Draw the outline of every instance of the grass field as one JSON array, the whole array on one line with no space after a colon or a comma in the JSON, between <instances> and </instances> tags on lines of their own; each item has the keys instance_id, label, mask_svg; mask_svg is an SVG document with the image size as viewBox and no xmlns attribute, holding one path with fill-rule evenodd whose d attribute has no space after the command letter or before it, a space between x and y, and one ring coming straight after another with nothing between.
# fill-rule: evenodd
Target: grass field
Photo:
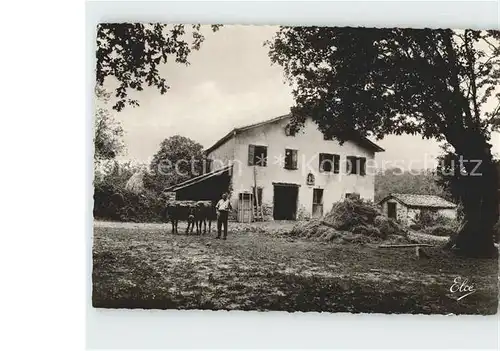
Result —
<instances>
[{"instance_id":1,"label":"grass field","mask_svg":"<svg viewBox=\"0 0 500 351\"><path fill-rule=\"evenodd\" d=\"M107 223L96 222L94 226L93 269L93 307L120 308L265 310L344 312L471 314L494 314L497 310L498 282L498 264L496 260L458 258L437 248L428 249L429 259L417 259L412 249L382 249L375 246L359 246L287 239L278 235L267 234L254 228L246 229L234 225L226 241L214 240L214 233L200 236L172 235L168 225ZM450 292L450 287L457 276L474 284L475 292L457 302L457 298L464 294ZM280 223L279 228L286 228L287 224Z\"/></svg>"}]
</instances>

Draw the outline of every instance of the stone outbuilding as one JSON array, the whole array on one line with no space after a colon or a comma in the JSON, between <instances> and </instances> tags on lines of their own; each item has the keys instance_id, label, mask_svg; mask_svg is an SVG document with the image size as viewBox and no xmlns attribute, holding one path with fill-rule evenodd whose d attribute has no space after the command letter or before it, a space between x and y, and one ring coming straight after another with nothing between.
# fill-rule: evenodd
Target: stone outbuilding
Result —
<instances>
[{"instance_id":1,"label":"stone outbuilding","mask_svg":"<svg viewBox=\"0 0 500 351\"><path fill-rule=\"evenodd\" d=\"M383 212L387 217L395 219L406 226L416 222L421 215L425 212L434 216L439 215L451 219L455 219L457 215L457 205L444 199L441 197L434 195L427 195L405 194L392 193L384 198L379 203Z\"/></svg>"}]
</instances>

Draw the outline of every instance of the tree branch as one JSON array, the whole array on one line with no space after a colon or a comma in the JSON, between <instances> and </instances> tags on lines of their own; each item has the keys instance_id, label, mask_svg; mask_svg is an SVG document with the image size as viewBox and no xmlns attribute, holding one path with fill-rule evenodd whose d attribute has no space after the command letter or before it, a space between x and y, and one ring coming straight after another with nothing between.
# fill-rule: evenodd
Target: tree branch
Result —
<instances>
[{"instance_id":1,"label":"tree branch","mask_svg":"<svg viewBox=\"0 0 500 351\"><path fill-rule=\"evenodd\" d=\"M469 36L468 35L468 30L465 31L465 49L470 78L470 90L473 96L467 95L471 98L474 110L474 116L477 123L480 118L479 103L478 105L477 98L476 73L475 74L474 66L475 58L472 52L471 52Z\"/></svg>"},{"instance_id":2,"label":"tree branch","mask_svg":"<svg viewBox=\"0 0 500 351\"><path fill-rule=\"evenodd\" d=\"M492 50L497 52L499 51L499 47L498 47L491 43L486 39L487 38L483 36L483 37L480 38L487 43Z\"/></svg>"}]
</instances>

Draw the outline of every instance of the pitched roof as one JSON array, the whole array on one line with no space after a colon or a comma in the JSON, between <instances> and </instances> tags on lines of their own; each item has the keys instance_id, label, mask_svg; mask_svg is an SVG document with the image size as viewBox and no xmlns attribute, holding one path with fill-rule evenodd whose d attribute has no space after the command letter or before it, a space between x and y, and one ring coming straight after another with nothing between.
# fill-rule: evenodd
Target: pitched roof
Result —
<instances>
[{"instance_id":1,"label":"pitched roof","mask_svg":"<svg viewBox=\"0 0 500 351\"><path fill-rule=\"evenodd\" d=\"M392 193L380 201L379 203L382 203L391 198L393 198L406 205L410 207L438 208L444 209L445 208L455 208L458 206L453 203L446 200L439 196L433 195L402 194L396 193Z\"/></svg>"},{"instance_id":2,"label":"pitched roof","mask_svg":"<svg viewBox=\"0 0 500 351\"><path fill-rule=\"evenodd\" d=\"M290 118L292 114L288 114L280 116L260 122L236 128L235 128L228 133L212 145L212 146L205 150L206 155L207 154L216 149L237 134L247 130L262 126L263 125L269 124L285 119ZM385 150L368 139L368 138L360 136L354 141L367 148L376 152L381 152Z\"/></svg>"}]
</instances>

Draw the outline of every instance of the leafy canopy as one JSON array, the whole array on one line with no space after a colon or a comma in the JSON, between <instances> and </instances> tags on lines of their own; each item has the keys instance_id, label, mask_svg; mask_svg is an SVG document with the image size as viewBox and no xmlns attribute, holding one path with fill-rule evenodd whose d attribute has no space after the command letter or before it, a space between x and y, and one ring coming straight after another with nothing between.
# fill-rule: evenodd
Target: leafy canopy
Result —
<instances>
[{"instance_id":1,"label":"leafy canopy","mask_svg":"<svg viewBox=\"0 0 500 351\"><path fill-rule=\"evenodd\" d=\"M94 124L94 160L100 161L113 159L118 155L123 152L125 148L122 139L124 132L119 122L114 119L108 108L108 103L111 95L98 86L95 91L96 97L96 105Z\"/></svg>"},{"instance_id":2,"label":"leafy canopy","mask_svg":"<svg viewBox=\"0 0 500 351\"><path fill-rule=\"evenodd\" d=\"M399 168L394 168L375 173L375 202L378 202L391 193L405 193L427 195L437 195L449 200L454 200L450 194L437 184L437 176L435 172L430 170L416 170L414 169L406 171Z\"/></svg>"},{"instance_id":3,"label":"leafy canopy","mask_svg":"<svg viewBox=\"0 0 500 351\"><path fill-rule=\"evenodd\" d=\"M386 134L419 133L425 138L445 139L457 149L462 149L466 140L463 136L475 134L487 139L499 116L499 94L498 87L500 77L499 32L467 30L455 31L447 29L406 29L400 28L378 29L321 27L281 27L273 39L268 44L271 61L282 66L293 89L296 105L292 108L294 128L300 128L306 116L311 116L326 135L344 141L354 132L381 138Z\"/></svg>"},{"instance_id":4,"label":"leafy canopy","mask_svg":"<svg viewBox=\"0 0 500 351\"><path fill-rule=\"evenodd\" d=\"M153 157L145 184L149 188L158 191L163 191L165 187L176 184L202 174L205 169L205 158L203 152L203 146L195 141L184 136L176 135L165 139L161 142L159 151Z\"/></svg>"},{"instance_id":5,"label":"leafy canopy","mask_svg":"<svg viewBox=\"0 0 500 351\"><path fill-rule=\"evenodd\" d=\"M114 77L118 82L118 86L115 91L116 103L112 108L120 112L126 105L139 106L138 101L129 97L130 91L143 91L144 85L157 87L161 94L166 93L169 87L166 79L159 74L159 66L173 60L178 63L188 65L188 57L192 50L198 50L205 38L201 33L199 24L187 26L182 24L172 25L156 23L152 24L130 23L104 23L98 25L97 31L96 72L96 84L102 87L107 77ZM211 25L212 31L219 30L220 25Z\"/></svg>"}]
</instances>

